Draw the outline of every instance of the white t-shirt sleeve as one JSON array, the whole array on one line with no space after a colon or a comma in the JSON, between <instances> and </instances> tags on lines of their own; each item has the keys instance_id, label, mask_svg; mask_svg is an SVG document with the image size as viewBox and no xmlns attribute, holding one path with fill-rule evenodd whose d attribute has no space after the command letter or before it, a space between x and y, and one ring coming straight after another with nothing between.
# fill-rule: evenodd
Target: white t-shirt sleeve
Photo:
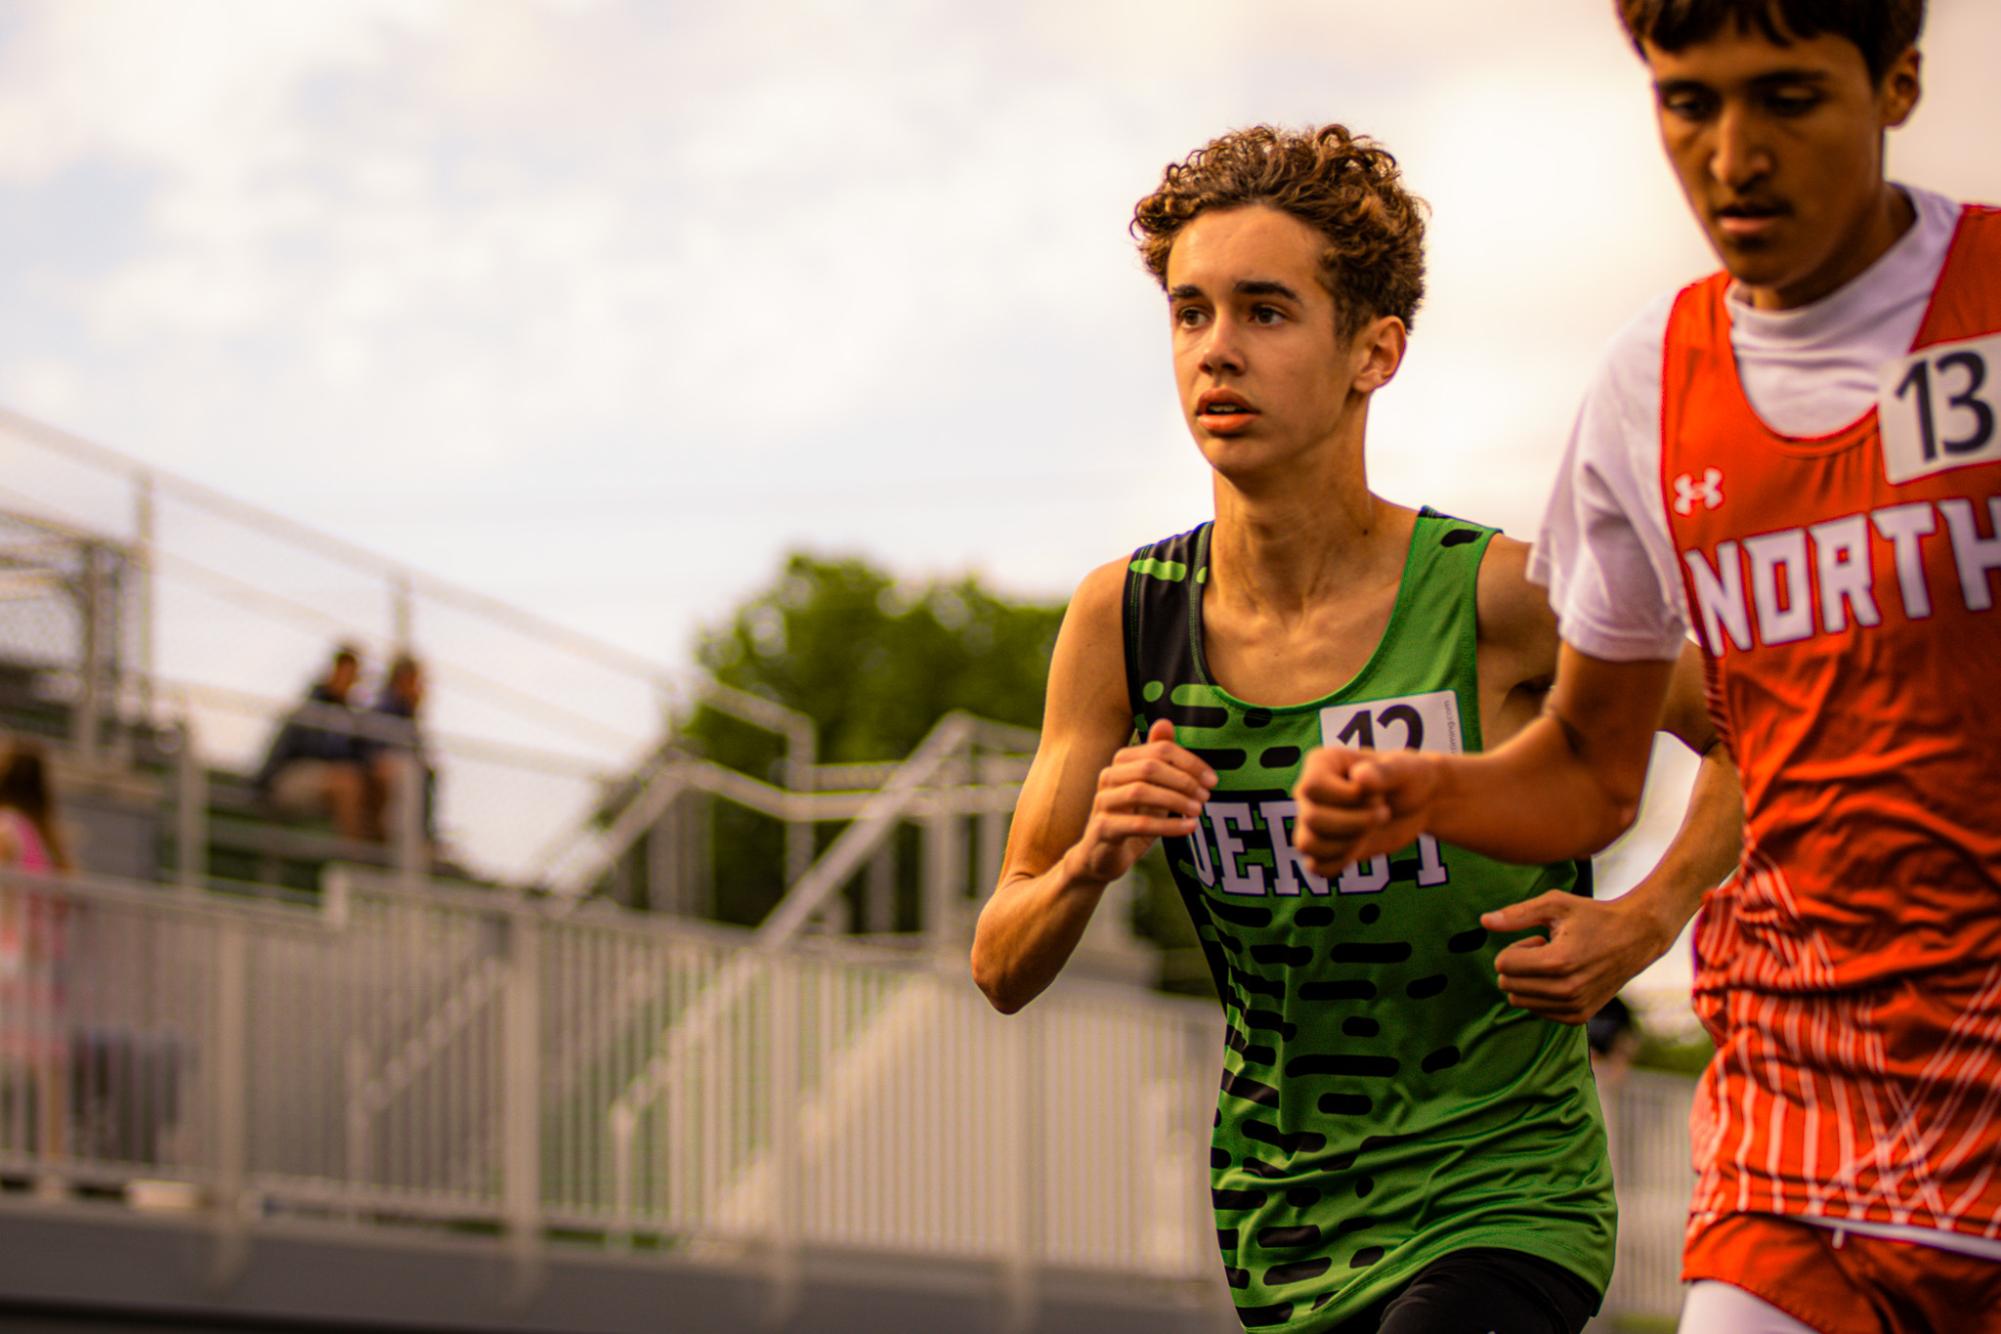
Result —
<instances>
[{"instance_id":1,"label":"white t-shirt sleeve","mask_svg":"<svg viewBox=\"0 0 2001 1334\"><path fill-rule=\"evenodd\" d=\"M1670 294L1653 304L1614 338L1608 357L1580 407L1561 470L1532 553L1528 577L1548 588L1564 642L1591 656L1610 661L1671 660L1679 656L1688 628L1678 568L1663 510L1659 477L1661 438L1661 383L1663 344L1674 297Z\"/></svg>"}]
</instances>

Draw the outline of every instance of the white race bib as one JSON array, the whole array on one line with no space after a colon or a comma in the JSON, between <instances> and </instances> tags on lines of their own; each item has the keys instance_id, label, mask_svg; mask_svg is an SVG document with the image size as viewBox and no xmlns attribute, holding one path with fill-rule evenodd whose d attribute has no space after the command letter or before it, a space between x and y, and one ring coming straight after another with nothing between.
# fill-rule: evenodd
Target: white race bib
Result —
<instances>
[{"instance_id":1,"label":"white race bib","mask_svg":"<svg viewBox=\"0 0 2001 1334\"><path fill-rule=\"evenodd\" d=\"M1444 691L1325 708L1321 712L1322 744L1362 749L1410 749L1457 754L1463 750L1456 692Z\"/></svg>"},{"instance_id":2,"label":"white race bib","mask_svg":"<svg viewBox=\"0 0 2001 1334\"><path fill-rule=\"evenodd\" d=\"M1321 712L1322 744L1374 750L1409 749L1459 754L1463 749L1456 692L1448 690L1325 708ZM1336 881L1341 893L1377 893L1387 887L1392 876L1389 858L1380 855L1365 863L1346 866ZM1436 839L1427 833L1416 840L1418 857L1417 884L1428 887L1445 884L1450 878Z\"/></svg>"},{"instance_id":3,"label":"white race bib","mask_svg":"<svg viewBox=\"0 0 2001 1334\"><path fill-rule=\"evenodd\" d=\"M1982 338L1935 345L1888 364L1880 374L1878 412L1887 480L1895 486L1947 470L2001 460L2001 334Z\"/></svg>"}]
</instances>

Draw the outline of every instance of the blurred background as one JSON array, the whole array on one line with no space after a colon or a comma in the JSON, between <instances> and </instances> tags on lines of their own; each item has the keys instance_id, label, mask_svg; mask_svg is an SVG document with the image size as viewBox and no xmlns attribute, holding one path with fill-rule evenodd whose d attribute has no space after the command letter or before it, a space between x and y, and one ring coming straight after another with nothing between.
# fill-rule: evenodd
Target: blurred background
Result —
<instances>
[{"instance_id":1,"label":"blurred background","mask_svg":"<svg viewBox=\"0 0 2001 1334\"><path fill-rule=\"evenodd\" d=\"M1532 536L1577 399L1609 336L1647 300L1712 264L1656 149L1648 86L1606 3L1027 3L978 13L942 3L0 2L0 704L8 793L46 855L0 877L0 1328L130 1328L175 1317L261 1328L1228 1330L1202 1166L1222 1027L1191 932L1158 866L1120 885L1063 983L1005 1022L969 986L963 953L1039 723L1046 657L1069 590L1089 567L1209 514L1208 476L1173 403L1164 302L1124 230L1162 165L1233 125L1340 121L1385 141L1431 206L1430 287L1402 373L1371 405L1374 488ZM1630 988L1631 1032L1603 1034L1622 1199L1621 1259L1606 1324L1673 1320L1690 1074L1703 1060L1679 948ZM2001 200L1988 55L2001 47L2001 11L1975 0L1933 0L1923 106L1890 146L1894 176L1969 199ZM1693 765L1664 748L1641 825L1599 862L1605 893L1642 875L1676 823Z\"/></svg>"}]
</instances>

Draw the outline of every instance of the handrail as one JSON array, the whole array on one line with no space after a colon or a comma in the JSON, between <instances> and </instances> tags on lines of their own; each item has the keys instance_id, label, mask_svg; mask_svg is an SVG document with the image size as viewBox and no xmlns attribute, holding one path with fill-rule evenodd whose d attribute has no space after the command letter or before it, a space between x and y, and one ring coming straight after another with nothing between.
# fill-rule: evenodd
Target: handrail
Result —
<instances>
[{"instance_id":1,"label":"handrail","mask_svg":"<svg viewBox=\"0 0 2001 1334\"><path fill-rule=\"evenodd\" d=\"M75 892L108 904L200 922L236 921L269 930L328 930L337 927L323 903L295 903L203 893L191 894L163 893L160 883L82 872L62 874L23 871L15 867L0 866L0 888L30 892L48 890Z\"/></svg>"},{"instance_id":2,"label":"handrail","mask_svg":"<svg viewBox=\"0 0 2001 1334\"><path fill-rule=\"evenodd\" d=\"M944 715L888 782L864 803L852 822L801 879L793 885L757 931L757 944L768 949L793 938L860 866L908 811L921 789L930 783L947 761L964 750L978 731L978 722L970 715L956 711Z\"/></svg>"},{"instance_id":3,"label":"handrail","mask_svg":"<svg viewBox=\"0 0 2001 1334\"><path fill-rule=\"evenodd\" d=\"M607 873L644 832L653 826L688 786L689 769L679 763L655 763L635 795L600 835L568 833L538 853L526 878L530 885L553 882L564 855L576 846L581 838L591 839L599 845L580 870L565 874L562 889L580 899L597 880Z\"/></svg>"},{"instance_id":4,"label":"handrail","mask_svg":"<svg viewBox=\"0 0 2001 1334\"><path fill-rule=\"evenodd\" d=\"M733 957L690 1008L668 1026L649 1061L612 1102L606 1116L615 1139L630 1134L639 1110L657 1094L685 1051L704 1038L722 1020L765 964L765 956L783 947L842 884L858 870L945 762L959 753L978 729L972 716L954 711L942 717L893 778L866 802L862 811L772 912L752 936L755 948Z\"/></svg>"},{"instance_id":5,"label":"handrail","mask_svg":"<svg viewBox=\"0 0 2001 1334\"><path fill-rule=\"evenodd\" d=\"M817 725L810 715L758 694L732 687L710 677L701 684L696 699L697 704L709 704L737 719L766 729L784 737L796 748L796 754L788 754L788 764L811 764L817 744Z\"/></svg>"},{"instance_id":6,"label":"handrail","mask_svg":"<svg viewBox=\"0 0 2001 1334\"><path fill-rule=\"evenodd\" d=\"M409 581L413 588L477 610L544 640L561 641L585 656L618 663L626 672L671 689L674 679L656 663L626 649L524 611L489 596L399 564L366 549L302 523L282 517L197 482L151 467L125 454L0 406L0 427L17 432L43 446L201 504L251 528L303 545L380 576Z\"/></svg>"},{"instance_id":7,"label":"handrail","mask_svg":"<svg viewBox=\"0 0 2001 1334\"><path fill-rule=\"evenodd\" d=\"M319 729L387 743L406 743L410 734L409 720L384 716L370 709L307 699L282 699L276 696L160 676L156 684L185 710L190 704L243 717L270 715L278 724L289 716ZM490 740L467 733L440 730L426 723L420 732L428 748L449 750L455 756L534 767L538 771L575 778L603 778L607 772L602 762L542 747Z\"/></svg>"},{"instance_id":8,"label":"handrail","mask_svg":"<svg viewBox=\"0 0 2001 1334\"><path fill-rule=\"evenodd\" d=\"M711 678L700 693L699 702L742 720L771 729L785 739L785 786L795 791L812 788L818 737L817 723L809 715L759 695L733 688ZM813 854L812 826L789 819L784 824L784 863L787 882L797 879L810 865Z\"/></svg>"},{"instance_id":9,"label":"handrail","mask_svg":"<svg viewBox=\"0 0 2001 1334\"><path fill-rule=\"evenodd\" d=\"M603 877L686 791L704 791L791 826L864 818L878 809L871 804L905 772L918 753L897 762L807 766L812 775L806 786L781 787L703 758L663 753L655 758L616 817L604 829L581 836L595 846L579 868L563 868L565 857L576 848L580 837L572 832L548 843L535 859L527 883L551 883L568 892L580 893ZM954 813L1002 813L1011 809L1019 783L973 782L954 784L948 796L935 790L930 799ZM972 737L1014 743L1035 733L964 714ZM901 808L911 814L925 798L913 798ZM842 778L856 780L854 785L829 786Z\"/></svg>"}]
</instances>

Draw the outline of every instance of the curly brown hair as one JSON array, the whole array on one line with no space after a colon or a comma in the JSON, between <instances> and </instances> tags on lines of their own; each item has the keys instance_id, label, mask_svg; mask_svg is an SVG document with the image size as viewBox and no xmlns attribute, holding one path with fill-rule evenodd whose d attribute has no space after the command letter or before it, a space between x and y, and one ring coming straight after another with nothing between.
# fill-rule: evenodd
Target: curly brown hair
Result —
<instances>
[{"instance_id":1,"label":"curly brown hair","mask_svg":"<svg viewBox=\"0 0 2001 1334\"><path fill-rule=\"evenodd\" d=\"M1261 204L1287 213L1323 233L1329 245L1321 257L1321 280L1335 300L1339 330L1345 338L1378 316L1395 316L1409 328L1424 294L1424 202L1406 191L1394 156L1374 140L1335 123L1304 132L1261 125L1224 134L1165 169L1159 187L1136 204L1130 228L1146 265L1165 289L1169 253L1179 232L1204 212Z\"/></svg>"},{"instance_id":2,"label":"curly brown hair","mask_svg":"<svg viewBox=\"0 0 2001 1334\"><path fill-rule=\"evenodd\" d=\"M1861 50L1872 80L1880 82L1892 63L1917 42L1925 17L1925 0L1613 0L1617 14L1637 50L1646 42L1673 53L1712 37L1729 21L1741 32L1756 32L1778 45L1788 45L1794 38L1809 40L1826 33L1845 38Z\"/></svg>"}]
</instances>

